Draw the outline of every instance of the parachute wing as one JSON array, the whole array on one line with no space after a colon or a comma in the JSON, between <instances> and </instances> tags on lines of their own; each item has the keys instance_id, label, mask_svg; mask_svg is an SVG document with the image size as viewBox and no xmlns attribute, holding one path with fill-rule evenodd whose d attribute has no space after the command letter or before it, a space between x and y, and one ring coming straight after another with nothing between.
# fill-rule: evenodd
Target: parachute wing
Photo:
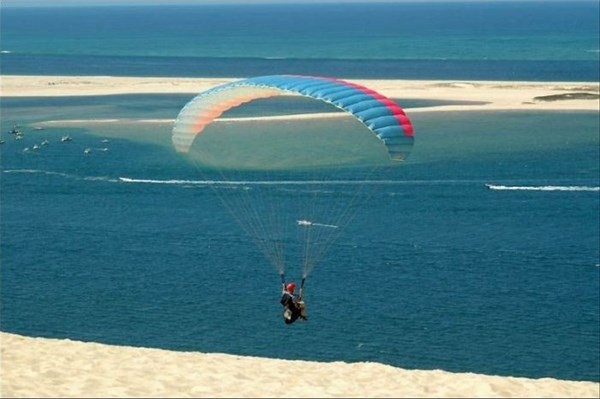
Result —
<instances>
[{"instance_id":1,"label":"parachute wing","mask_svg":"<svg viewBox=\"0 0 600 399\"><path fill-rule=\"evenodd\" d=\"M332 104L354 116L373 132L385 145L392 161L402 162L413 146L413 127L402 108L392 100L366 87L333 78L290 75L271 75L251 78L237 81L215 87L201 93L191 100L180 112L175 122L172 138L173 145L178 152L188 152L196 136L202 132L205 127L227 110L256 99L293 94L309 97Z\"/></svg>"}]
</instances>

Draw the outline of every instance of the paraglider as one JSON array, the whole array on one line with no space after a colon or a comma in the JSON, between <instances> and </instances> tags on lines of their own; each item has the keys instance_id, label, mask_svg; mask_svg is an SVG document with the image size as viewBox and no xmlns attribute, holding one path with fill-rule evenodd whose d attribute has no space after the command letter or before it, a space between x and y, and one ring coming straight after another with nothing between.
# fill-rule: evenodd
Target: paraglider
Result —
<instances>
[{"instance_id":1,"label":"paraglider","mask_svg":"<svg viewBox=\"0 0 600 399\"><path fill-rule=\"evenodd\" d=\"M286 324L292 324L299 318L303 320L307 320L306 307L302 297L302 289L299 294L295 294L295 283L291 282L287 284L283 283L282 286L282 297L280 302L283 306L283 319Z\"/></svg>"},{"instance_id":2,"label":"paraglider","mask_svg":"<svg viewBox=\"0 0 600 399\"><path fill-rule=\"evenodd\" d=\"M172 134L172 142L176 152L188 154L207 183L215 192L224 206L279 272L283 286L284 319L287 323L301 317L300 307L292 306L301 302L306 278L353 217L358 203L371 195L378 180L371 180L374 169L401 164L411 151L413 143L413 126L403 110L396 102L364 86L333 78L291 75L274 75L249 78L214 87L197 95L183 107L175 121ZM307 121L299 130L289 133L289 124L262 125L236 130L235 126L214 122L226 111L252 101L278 96L300 96L328 104L334 111L348 113L352 122L331 129L311 126ZM291 260L302 264L302 283L297 298L285 282L285 264ZM371 158L378 160L370 165Z\"/></svg>"}]
</instances>

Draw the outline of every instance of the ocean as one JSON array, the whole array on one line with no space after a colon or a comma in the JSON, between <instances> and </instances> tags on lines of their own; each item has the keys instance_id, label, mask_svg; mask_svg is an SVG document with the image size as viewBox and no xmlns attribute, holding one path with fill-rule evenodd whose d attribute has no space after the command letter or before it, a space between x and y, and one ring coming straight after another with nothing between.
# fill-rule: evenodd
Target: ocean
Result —
<instances>
[{"instance_id":1,"label":"ocean","mask_svg":"<svg viewBox=\"0 0 600 399\"><path fill-rule=\"evenodd\" d=\"M48 8L1 8L1 64L3 74L57 74L136 76L248 76L287 73L374 78L597 81L599 72L598 20L599 6L595 1L568 1L562 2L462 2L438 4L345 4L341 13L339 4L305 5L259 5L112 7Z\"/></svg>"},{"instance_id":2,"label":"ocean","mask_svg":"<svg viewBox=\"0 0 600 399\"><path fill-rule=\"evenodd\" d=\"M275 184L267 188L248 183L216 186L202 182L207 175L171 148L171 122L149 123L143 119L173 119L194 93L41 98L1 98L1 211L0 330L20 334L169 349L323 361L375 361L405 368L600 381L600 281L599 114L595 112L409 112L415 128L415 146L405 164L365 177L350 169L317 186ZM321 6L324 13L311 13L307 6L127 8L79 8L50 10L2 8L2 73L217 76L289 72L285 66L343 77L400 77L405 70L413 71L406 78L573 80L598 81L597 2L476 4L475 12L464 12L465 4L351 6L338 18L328 18L336 6ZM307 279L308 322L284 325L279 304L280 282L277 272L239 224L222 199L243 198L244 192L259 193L265 204L277 204L287 228L281 242L292 243L298 230L292 200L315 201L323 218L333 217L338 205L356 197L354 218L347 222ZM277 125L263 121L230 125L231 129L265 131L272 129L311 135L340 126L354 130L351 117ZM231 112L229 116L272 115L325 111L317 102L282 100L253 103ZM301 265L293 250L287 261L287 276L299 282ZM406 108L427 108L440 102L396 99ZM17 123L25 134L21 141L7 133ZM357 184L335 184L340 176ZM89 122L94 119L118 119L106 123ZM390 31L407 40L391 40ZM221 75L217 65L228 65Z\"/></svg>"}]
</instances>

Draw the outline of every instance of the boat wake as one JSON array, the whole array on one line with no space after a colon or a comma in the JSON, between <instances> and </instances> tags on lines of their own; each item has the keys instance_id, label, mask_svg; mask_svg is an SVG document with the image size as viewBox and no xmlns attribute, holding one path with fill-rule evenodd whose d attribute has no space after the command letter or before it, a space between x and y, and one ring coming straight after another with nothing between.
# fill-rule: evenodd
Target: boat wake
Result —
<instances>
[{"instance_id":1,"label":"boat wake","mask_svg":"<svg viewBox=\"0 0 600 399\"><path fill-rule=\"evenodd\" d=\"M72 174L60 172L43 170L35 169L9 169L1 171L4 173L11 174L38 174L52 176L56 176L75 180L94 181L118 182L118 180L110 177L104 176L80 176Z\"/></svg>"},{"instance_id":2,"label":"boat wake","mask_svg":"<svg viewBox=\"0 0 600 399\"><path fill-rule=\"evenodd\" d=\"M119 181L125 183L158 184L187 185L227 186L245 185L266 186L289 186L312 185L344 185L369 184L389 184L393 181L374 181L330 180L186 180L172 179L168 180L146 179L137 179L126 177L119 177Z\"/></svg>"},{"instance_id":3,"label":"boat wake","mask_svg":"<svg viewBox=\"0 0 600 399\"><path fill-rule=\"evenodd\" d=\"M141 179L126 177L119 177L118 181L126 183L157 184L192 185L221 185L225 186L244 185L253 186L251 185L262 186L313 186L317 185L326 186L347 185L345 186L362 185L436 185L448 184L452 185L461 184L471 184L475 183L479 184L483 181L459 180L349 180L271 180L192 180L170 179L166 180L150 179Z\"/></svg>"},{"instance_id":4,"label":"boat wake","mask_svg":"<svg viewBox=\"0 0 600 399\"><path fill-rule=\"evenodd\" d=\"M600 191L600 187L596 186L554 186L550 185L540 186L510 186L500 185L486 184L486 187L492 190L498 190L521 191L560 191L579 192L583 191L592 192L596 192Z\"/></svg>"}]
</instances>

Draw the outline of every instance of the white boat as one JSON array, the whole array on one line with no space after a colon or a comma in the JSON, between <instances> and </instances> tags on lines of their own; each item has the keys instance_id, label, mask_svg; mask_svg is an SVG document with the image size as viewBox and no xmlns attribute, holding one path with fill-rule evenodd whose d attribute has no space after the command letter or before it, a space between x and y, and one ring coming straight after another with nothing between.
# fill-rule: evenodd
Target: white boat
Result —
<instances>
[{"instance_id":1,"label":"white boat","mask_svg":"<svg viewBox=\"0 0 600 399\"><path fill-rule=\"evenodd\" d=\"M23 135L19 134L18 133L15 137L15 140L21 140L23 139Z\"/></svg>"},{"instance_id":2,"label":"white boat","mask_svg":"<svg viewBox=\"0 0 600 399\"><path fill-rule=\"evenodd\" d=\"M71 137L67 135L68 136L62 136L61 141L61 142L65 142L73 140L72 139Z\"/></svg>"},{"instance_id":3,"label":"white boat","mask_svg":"<svg viewBox=\"0 0 600 399\"><path fill-rule=\"evenodd\" d=\"M84 150L84 154L88 154L91 153L92 149L91 148L87 148L85 149Z\"/></svg>"},{"instance_id":4,"label":"white boat","mask_svg":"<svg viewBox=\"0 0 600 399\"><path fill-rule=\"evenodd\" d=\"M310 227L314 226L332 228L336 229L339 227L338 226L330 224L319 223L306 220L297 220L297 224L300 226Z\"/></svg>"},{"instance_id":5,"label":"white boat","mask_svg":"<svg viewBox=\"0 0 600 399\"><path fill-rule=\"evenodd\" d=\"M41 147L36 144L34 144L32 148L32 150L39 150L40 148Z\"/></svg>"},{"instance_id":6,"label":"white boat","mask_svg":"<svg viewBox=\"0 0 600 399\"><path fill-rule=\"evenodd\" d=\"M42 146L44 146L50 143L49 142L48 140L43 140L41 143Z\"/></svg>"},{"instance_id":7,"label":"white boat","mask_svg":"<svg viewBox=\"0 0 600 399\"><path fill-rule=\"evenodd\" d=\"M104 139L100 141L103 143L109 143L109 140L108 139Z\"/></svg>"}]
</instances>

